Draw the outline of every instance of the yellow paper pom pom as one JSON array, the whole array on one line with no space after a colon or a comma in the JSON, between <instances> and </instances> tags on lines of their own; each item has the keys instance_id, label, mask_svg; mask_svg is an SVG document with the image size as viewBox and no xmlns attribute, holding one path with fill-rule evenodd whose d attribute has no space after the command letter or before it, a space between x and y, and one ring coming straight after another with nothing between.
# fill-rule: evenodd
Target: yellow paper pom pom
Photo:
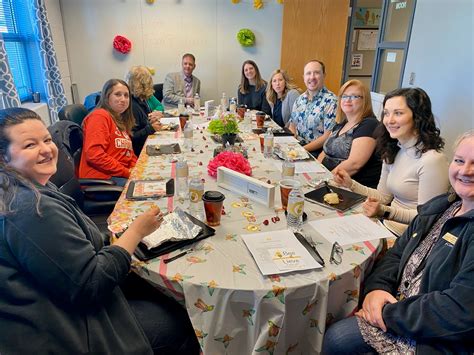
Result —
<instances>
[{"instance_id":1,"label":"yellow paper pom pom","mask_svg":"<svg viewBox=\"0 0 474 355\"><path fill-rule=\"evenodd\" d=\"M154 0L147 0L145 1L149 4L152 4L156 1Z\"/></svg>"},{"instance_id":2,"label":"yellow paper pom pom","mask_svg":"<svg viewBox=\"0 0 474 355\"><path fill-rule=\"evenodd\" d=\"M284 0L278 0L276 1L280 4L283 4L284 2Z\"/></svg>"},{"instance_id":3,"label":"yellow paper pom pom","mask_svg":"<svg viewBox=\"0 0 474 355\"><path fill-rule=\"evenodd\" d=\"M147 67L147 68L151 75L155 75L156 71L155 68L151 67Z\"/></svg>"},{"instance_id":4,"label":"yellow paper pom pom","mask_svg":"<svg viewBox=\"0 0 474 355\"><path fill-rule=\"evenodd\" d=\"M262 8L263 8L263 0L254 0L254 4L253 5L256 10L258 10Z\"/></svg>"},{"instance_id":5,"label":"yellow paper pom pom","mask_svg":"<svg viewBox=\"0 0 474 355\"><path fill-rule=\"evenodd\" d=\"M233 4L238 4L240 1L241 0L231 0Z\"/></svg>"}]
</instances>

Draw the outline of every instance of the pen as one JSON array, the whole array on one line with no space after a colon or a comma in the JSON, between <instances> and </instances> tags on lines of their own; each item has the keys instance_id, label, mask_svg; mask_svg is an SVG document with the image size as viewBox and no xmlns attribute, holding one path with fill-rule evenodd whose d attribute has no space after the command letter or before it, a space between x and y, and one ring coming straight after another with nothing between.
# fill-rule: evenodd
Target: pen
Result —
<instances>
[{"instance_id":1,"label":"pen","mask_svg":"<svg viewBox=\"0 0 474 355\"><path fill-rule=\"evenodd\" d=\"M194 250L191 248L176 255L170 258L168 258L162 261L166 264L171 262L188 254L189 253L193 252Z\"/></svg>"}]
</instances>

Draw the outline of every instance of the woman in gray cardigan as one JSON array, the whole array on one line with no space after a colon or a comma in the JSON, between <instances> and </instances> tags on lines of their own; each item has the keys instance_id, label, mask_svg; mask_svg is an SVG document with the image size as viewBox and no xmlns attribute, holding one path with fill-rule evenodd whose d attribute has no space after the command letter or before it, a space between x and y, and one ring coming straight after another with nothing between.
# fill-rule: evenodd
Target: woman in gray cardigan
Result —
<instances>
[{"instance_id":1,"label":"woman in gray cardigan","mask_svg":"<svg viewBox=\"0 0 474 355\"><path fill-rule=\"evenodd\" d=\"M269 86L267 84L266 97L272 111L272 117L275 122L282 127L288 126L289 118L290 118L293 105L300 93L296 86L291 81L287 73L284 70L278 69L273 72L269 81Z\"/></svg>"}]
</instances>

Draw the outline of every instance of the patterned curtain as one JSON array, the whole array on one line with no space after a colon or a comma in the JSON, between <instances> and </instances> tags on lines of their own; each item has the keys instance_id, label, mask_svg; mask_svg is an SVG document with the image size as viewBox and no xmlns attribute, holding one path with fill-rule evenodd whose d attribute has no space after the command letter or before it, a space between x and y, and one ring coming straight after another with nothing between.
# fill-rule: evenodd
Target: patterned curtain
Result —
<instances>
[{"instance_id":1,"label":"patterned curtain","mask_svg":"<svg viewBox=\"0 0 474 355\"><path fill-rule=\"evenodd\" d=\"M40 56L42 60L43 73L44 84L47 97L47 102L50 113L51 123L58 121L58 113L60 109L67 105L67 100L62 82L51 32L47 16L46 6L45 5L44 0L31 0L32 10L32 18L34 30L38 37L39 43Z\"/></svg>"},{"instance_id":2,"label":"patterned curtain","mask_svg":"<svg viewBox=\"0 0 474 355\"><path fill-rule=\"evenodd\" d=\"M10 70L7 58L7 54L5 48L3 39L0 33L0 108L18 107L21 103L18 96L14 82L13 77Z\"/></svg>"}]
</instances>

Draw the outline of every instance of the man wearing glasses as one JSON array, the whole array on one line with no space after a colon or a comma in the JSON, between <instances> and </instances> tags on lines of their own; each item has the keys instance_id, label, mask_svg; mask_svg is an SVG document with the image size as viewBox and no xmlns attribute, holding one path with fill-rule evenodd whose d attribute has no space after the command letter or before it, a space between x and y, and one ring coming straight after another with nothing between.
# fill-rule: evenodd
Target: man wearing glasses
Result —
<instances>
[{"instance_id":1,"label":"man wearing glasses","mask_svg":"<svg viewBox=\"0 0 474 355\"><path fill-rule=\"evenodd\" d=\"M334 125L336 113L337 101L337 97L324 86L325 72L325 67L324 63L318 60L311 60L305 65L303 78L307 89L294 103L291 116L289 129L298 136L305 149L310 152L315 156L319 154L325 141L328 137Z\"/></svg>"}]
</instances>

